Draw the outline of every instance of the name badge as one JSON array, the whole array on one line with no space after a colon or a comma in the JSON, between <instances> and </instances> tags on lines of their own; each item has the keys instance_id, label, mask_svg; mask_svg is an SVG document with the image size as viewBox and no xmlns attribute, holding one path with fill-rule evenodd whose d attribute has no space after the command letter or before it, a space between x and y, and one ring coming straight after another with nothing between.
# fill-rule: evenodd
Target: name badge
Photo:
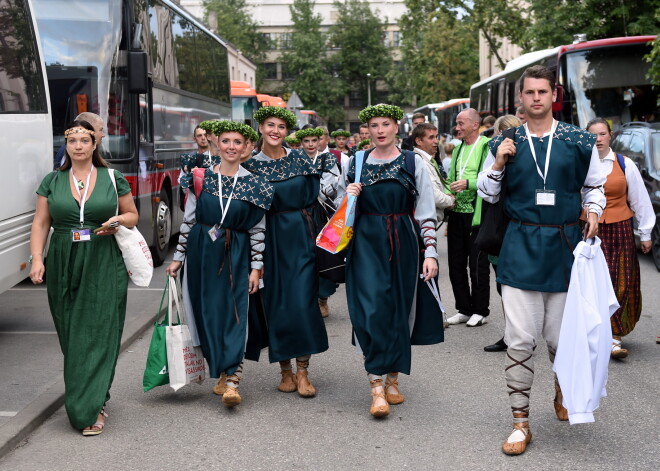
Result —
<instances>
[{"instance_id":1,"label":"name badge","mask_svg":"<svg viewBox=\"0 0 660 471\"><path fill-rule=\"evenodd\" d=\"M209 236L214 243L220 236L221 234L221 229L216 223L208 232Z\"/></svg>"},{"instance_id":2,"label":"name badge","mask_svg":"<svg viewBox=\"0 0 660 471\"><path fill-rule=\"evenodd\" d=\"M91 239L91 230L88 228L80 228L78 229L72 229L71 231L72 237L72 241L75 242L81 242L90 241Z\"/></svg>"},{"instance_id":3,"label":"name badge","mask_svg":"<svg viewBox=\"0 0 660 471\"><path fill-rule=\"evenodd\" d=\"M553 190L544 190L536 189L536 205L543 206L555 206L555 202L556 192Z\"/></svg>"}]
</instances>

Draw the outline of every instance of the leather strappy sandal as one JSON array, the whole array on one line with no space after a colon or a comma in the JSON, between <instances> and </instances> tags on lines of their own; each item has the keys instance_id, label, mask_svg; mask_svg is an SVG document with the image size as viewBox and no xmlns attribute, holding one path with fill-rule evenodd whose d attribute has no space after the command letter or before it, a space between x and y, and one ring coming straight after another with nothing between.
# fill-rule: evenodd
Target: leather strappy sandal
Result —
<instances>
[{"instance_id":1,"label":"leather strappy sandal","mask_svg":"<svg viewBox=\"0 0 660 471\"><path fill-rule=\"evenodd\" d=\"M105 424L105 420L102 422L98 420L92 425L87 427L82 430L82 436L94 436L99 435L103 432ZM98 415L104 417L104 419L108 417L108 414L106 413L103 407Z\"/></svg>"}]
</instances>

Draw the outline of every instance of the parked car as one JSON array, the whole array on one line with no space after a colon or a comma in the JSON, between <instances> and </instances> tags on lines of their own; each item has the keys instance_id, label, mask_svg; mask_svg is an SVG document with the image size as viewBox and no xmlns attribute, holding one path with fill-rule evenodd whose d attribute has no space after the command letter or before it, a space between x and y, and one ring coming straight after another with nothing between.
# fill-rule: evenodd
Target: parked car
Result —
<instances>
[{"instance_id":1,"label":"parked car","mask_svg":"<svg viewBox=\"0 0 660 471\"><path fill-rule=\"evenodd\" d=\"M632 122L624 125L614 133L611 146L614 151L630 158L639 169L653 206L656 216L656 223L652 231L651 238L653 243L652 254L656 267L660 272L660 123Z\"/></svg>"}]
</instances>

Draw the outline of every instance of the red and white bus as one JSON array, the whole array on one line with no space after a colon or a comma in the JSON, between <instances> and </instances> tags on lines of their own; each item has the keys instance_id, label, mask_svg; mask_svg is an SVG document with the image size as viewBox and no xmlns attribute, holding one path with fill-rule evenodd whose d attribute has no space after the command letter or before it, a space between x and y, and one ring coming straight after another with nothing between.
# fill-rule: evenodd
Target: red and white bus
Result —
<instances>
[{"instance_id":1,"label":"red and white bus","mask_svg":"<svg viewBox=\"0 0 660 471\"><path fill-rule=\"evenodd\" d=\"M106 136L101 144L104 157L129 180L140 215L139 228L151 247L155 263L160 264L166 256L173 227L179 228L183 212L171 208L179 208L178 178L181 153L193 150L193 128L204 119L229 119L232 115L227 44L174 2L166 0L32 0L42 43L52 107L52 128L55 150L62 145L64 127L82 111L98 113L106 123Z\"/></svg>"},{"instance_id":2,"label":"red and white bus","mask_svg":"<svg viewBox=\"0 0 660 471\"><path fill-rule=\"evenodd\" d=\"M644 56L649 53L654 36L639 36L635 37L612 38L581 42L526 54L509 62L503 71L473 85L470 94L470 104L483 116L490 114L497 116L514 113L519 103L519 78L527 67L538 64L543 64L555 72L558 90L557 101L552 105L556 119L583 127L593 118L601 117L610 121L615 130L622 124L633 121L658 121L658 87L654 88L646 76L651 64L644 60Z\"/></svg>"}]
</instances>

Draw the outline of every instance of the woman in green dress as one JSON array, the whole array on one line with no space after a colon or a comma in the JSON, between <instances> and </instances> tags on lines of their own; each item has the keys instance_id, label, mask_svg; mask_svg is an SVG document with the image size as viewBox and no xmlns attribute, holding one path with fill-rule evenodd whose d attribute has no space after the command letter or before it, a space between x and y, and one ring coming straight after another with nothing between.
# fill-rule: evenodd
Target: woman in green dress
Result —
<instances>
[{"instance_id":1,"label":"woman in green dress","mask_svg":"<svg viewBox=\"0 0 660 471\"><path fill-rule=\"evenodd\" d=\"M308 368L311 355L328 350L328 338L317 300L319 287L315 253L315 237L311 210L319 195L321 177L325 172L336 171L336 162L332 154L321 154L314 162L298 151L284 148L282 144L287 133L296 123L295 115L288 110L276 107L262 107L253 116L258 122L263 141L260 151L243 165L250 171L267 179L275 189L275 196L266 218L266 240L264 260L263 296L269 339L269 358L271 362L280 362L281 380L278 389L283 392L296 392L303 397L314 397L316 390L308 378ZM293 375L291 361L296 357L297 372Z\"/></svg>"},{"instance_id":2,"label":"woman in green dress","mask_svg":"<svg viewBox=\"0 0 660 471\"><path fill-rule=\"evenodd\" d=\"M187 280L184 296L192 307L196 328L203 354L209 366L210 376L222 379L213 391L221 394L223 403L230 408L242 403L238 385L241 381L248 334L249 294L254 294L259 288L259 281L263 264L265 217L273 196L273 187L262 178L251 174L239 164L248 141L255 133L248 125L229 121L213 121L213 134L217 136L220 163L211 168L200 168L193 170L193 186L187 197L184 218L180 231L179 242L172 262L166 270L168 275L176 276L184 261Z\"/></svg>"},{"instance_id":3,"label":"woman in green dress","mask_svg":"<svg viewBox=\"0 0 660 471\"><path fill-rule=\"evenodd\" d=\"M429 345L444 341L443 322L438 293L434 295L427 283L436 278L438 271L435 228L437 222L432 184L422 158L409 151L402 152L395 144L398 121L403 117L403 111L396 106L380 104L363 109L359 115L361 121L367 123L371 139L376 147L367 153L359 152L351 158L339 182L337 204L346 193L359 197L354 234L346 257L346 290L349 313L353 327L356 347L364 354L364 365L370 381L372 400L370 412L375 418L389 415L391 404L400 404L405 400L398 387L398 372L410 374L411 362L411 345ZM355 183L357 158L361 163L361 183Z\"/></svg>"},{"instance_id":4,"label":"woman in green dress","mask_svg":"<svg viewBox=\"0 0 660 471\"><path fill-rule=\"evenodd\" d=\"M29 278L37 285L46 280L49 305L64 357L65 407L71 424L86 436L102 434L105 423L105 405L108 400L120 346L126 308L128 276L121 254L114 237L107 237L116 233L118 224L131 228L138 223L138 215L128 183L119 172L109 169L96 147L94 129L87 121L75 121L65 130L66 147L64 165L45 177L37 191L37 203L30 241L32 265ZM54 229L44 265L43 252L51 225ZM109 175L110 171L115 171L116 192Z\"/></svg>"}]
</instances>

